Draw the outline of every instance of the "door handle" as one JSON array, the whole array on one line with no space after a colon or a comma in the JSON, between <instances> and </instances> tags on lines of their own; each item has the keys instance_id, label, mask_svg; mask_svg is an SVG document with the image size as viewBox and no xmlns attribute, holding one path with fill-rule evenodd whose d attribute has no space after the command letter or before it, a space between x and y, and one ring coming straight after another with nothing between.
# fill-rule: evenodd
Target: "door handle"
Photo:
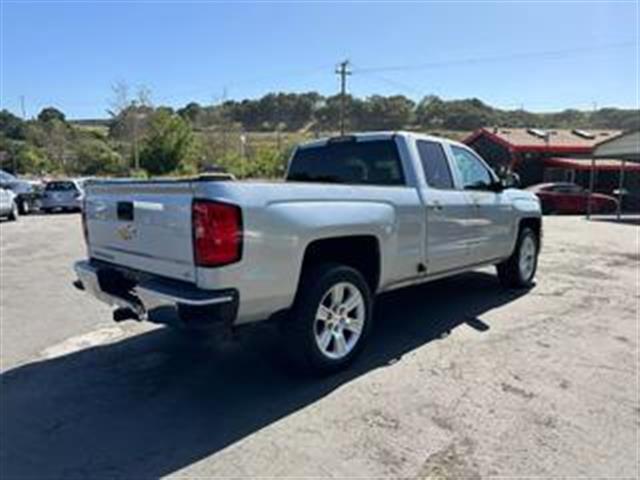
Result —
<instances>
[{"instance_id":1,"label":"door handle","mask_svg":"<svg viewBox=\"0 0 640 480\"><path fill-rule=\"evenodd\" d=\"M443 206L440 202L436 201L435 201L430 204L427 205L428 209L438 211L442 211L444 207Z\"/></svg>"}]
</instances>

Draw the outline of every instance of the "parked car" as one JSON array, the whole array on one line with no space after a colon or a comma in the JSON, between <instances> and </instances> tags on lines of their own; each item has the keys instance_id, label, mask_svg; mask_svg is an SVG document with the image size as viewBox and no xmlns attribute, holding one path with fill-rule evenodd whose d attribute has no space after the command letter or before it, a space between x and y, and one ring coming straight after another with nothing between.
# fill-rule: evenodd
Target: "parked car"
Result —
<instances>
[{"instance_id":1,"label":"parked car","mask_svg":"<svg viewBox=\"0 0 640 480\"><path fill-rule=\"evenodd\" d=\"M40 182L21 179L3 170L0 170L0 187L13 191L16 196L16 202L20 214L27 214L38 209L41 193L41 186Z\"/></svg>"},{"instance_id":2,"label":"parked car","mask_svg":"<svg viewBox=\"0 0 640 480\"><path fill-rule=\"evenodd\" d=\"M271 318L281 324L287 347L298 367L317 372L329 372L345 367L362 349L371 329L374 298L377 294L457 274L484 265L496 265L499 278L507 287L527 287L533 284L542 232L540 203L534 194L508 187L473 150L462 144L443 139L410 133L372 133L320 140L298 147L290 160L286 182L239 182L217 177L168 180L129 181L117 180L93 182L87 186L83 222L89 259L75 263L76 287L115 307L113 320L135 319L183 326L198 331L219 327L236 328Z\"/></svg>"},{"instance_id":3,"label":"parked car","mask_svg":"<svg viewBox=\"0 0 640 480\"><path fill-rule=\"evenodd\" d=\"M41 210L46 213L58 210L65 211L80 211L82 207L82 203L84 194L81 182L76 180L55 180L48 182L45 186L41 202Z\"/></svg>"},{"instance_id":4,"label":"parked car","mask_svg":"<svg viewBox=\"0 0 640 480\"><path fill-rule=\"evenodd\" d=\"M587 190L577 184L561 182L555 183L545 183L532 186L527 189L536 194L541 202L543 214L587 214L589 197ZM617 211L618 201L614 197L598 193L593 193L591 200L593 213L610 213Z\"/></svg>"},{"instance_id":5,"label":"parked car","mask_svg":"<svg viewBox=\"0 0 640 480\"><path fill-rule=\"evenodd\" d=\"M16 200L16 195L10 190L5 189L0 186L0 217L5 217L9 219L14 221L18 219L19 214L18 207Z\"/></svg>"}]
</instances>

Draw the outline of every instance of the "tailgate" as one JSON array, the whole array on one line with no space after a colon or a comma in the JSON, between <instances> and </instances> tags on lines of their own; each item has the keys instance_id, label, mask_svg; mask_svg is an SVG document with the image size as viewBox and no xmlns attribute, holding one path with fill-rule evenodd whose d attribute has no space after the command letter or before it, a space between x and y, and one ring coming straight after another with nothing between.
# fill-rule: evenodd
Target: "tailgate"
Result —
<instances>
[{"instance_id":1,"label":"tailgate","mask_svg":"<svg viewBox=\"0 0 640 480\"><path fill-rule=\"evenodd\" d=\"M85 213L90 257L138 270L181 280L195 281L195 271L191 225L192 183L188 181L118 181L95 183L87 187Z\"/></svg>"}]
</instances>

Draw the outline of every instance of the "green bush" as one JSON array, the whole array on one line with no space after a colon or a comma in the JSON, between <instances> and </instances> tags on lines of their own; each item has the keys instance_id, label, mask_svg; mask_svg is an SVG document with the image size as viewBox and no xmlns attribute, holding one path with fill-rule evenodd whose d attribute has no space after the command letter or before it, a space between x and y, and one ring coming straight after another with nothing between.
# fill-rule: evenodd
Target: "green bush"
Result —
<instances>
[{"instance_id":1,"label":"green bush","mask_svg":"<svg viewBox=\"0 0 640 480\"><path fill-rule=\"evenodd\" d=\"M80 140L76 149L76 155L73 169L75 173L88 176L99 175L122 175L126 173L128 169L124 163L122 157L107 144L103 141L98 139L89 137L85 139Z\"/></svg>"},{"instance_id":2,"label":"green bush","mask_svg":"<svg viewBox=\"0 0 640 480\"><path fill-rule=\"evenodd\" d=\"M140 152L140 165L151 175L164 175L185 167L188 163L193 162L197 154L197 142L190 126L183 118L162 108L154 113L149 123L148 132Z\"/></svg>"},{"instance_id":3,"label":"green bush","mask_svg":"<svg viewBox=\"0 0 640 480\"><path fill-rule=\"evenodd\" d=\"M241 179L246 178L257 178L266 179L281 178L284 173L288 156L288 152L279 152L277 149L268 147L258 147L254 152L244 157L237 153L231 153L216 159L215 164L230 173Z\"/></svg>"}]
</instances>

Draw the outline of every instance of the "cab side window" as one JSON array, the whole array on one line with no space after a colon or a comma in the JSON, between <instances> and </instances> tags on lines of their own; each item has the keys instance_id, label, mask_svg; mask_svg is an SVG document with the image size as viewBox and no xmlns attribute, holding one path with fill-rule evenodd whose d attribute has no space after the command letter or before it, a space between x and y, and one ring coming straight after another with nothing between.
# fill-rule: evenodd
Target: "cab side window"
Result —
<instances>
[{"instance_id":1,"label":"cab side window","mask_svg":"<svg viewBox=\"0 0 640 480\"><path fill-rule=\"evenodd\" d=\"M445 153L441 144L437 142L421 140L417 140L417 147L419 155L428 185L433 188L442 189L454 189L453 179Z\"/></svg>"},{"instance_id":2,"label":"cab side window","mask_svg":"<svg viewBox=\"0 0 640 480\"><path fill-rule=\"evenodd\" d=\"M457 168L461 175L463 186L466 189L481 189L488 188L493 182L493 178L487 169L479 159L465 149L456 146L452 146L452 151Z\"/></svg>"}]
</instances>

